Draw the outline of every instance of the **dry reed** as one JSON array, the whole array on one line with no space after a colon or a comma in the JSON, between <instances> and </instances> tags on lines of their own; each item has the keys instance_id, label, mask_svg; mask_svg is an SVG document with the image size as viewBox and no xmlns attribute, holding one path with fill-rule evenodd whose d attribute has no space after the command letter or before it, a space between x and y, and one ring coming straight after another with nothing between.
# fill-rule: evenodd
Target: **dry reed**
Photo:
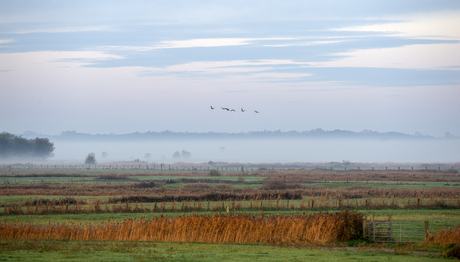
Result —
<instances>
[{"instance_id":1,"label":"dry reed","mask_svg":"<svg viewBox=\"0 0 460 262\"><path fill-rule=\"evenodd\" d=\"M83 240L149 241L186 242L268 243L277 245L294 244L329 243L341 241L347 241L362 234L362 228L363 214L346 210L338 213L318 213L311 215L287 215L259 216L243 214L223 215L197 215L173 217L161 216L152 220L142 220L128 219L123 221L84 225L78 224L49 224L45 226L30 224L0 223L0 238L33 238Z\"/></svg>"}]
</instances>

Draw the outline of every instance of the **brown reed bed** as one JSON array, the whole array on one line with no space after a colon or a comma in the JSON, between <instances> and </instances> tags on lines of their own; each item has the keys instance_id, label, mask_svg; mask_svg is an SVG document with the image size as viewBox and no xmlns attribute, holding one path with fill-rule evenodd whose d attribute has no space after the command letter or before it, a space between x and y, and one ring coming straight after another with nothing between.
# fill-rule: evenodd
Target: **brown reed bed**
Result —
<instances>
[{"instance_id":1,"label":"brown reed bed","mask_svg":"<svg viewBox=\"0 0 460 262\"><path fill-rule=\"evenodd\" d=\"M221 215L197 215L173 217L162 216L151 220L137 220L129 219L118 222L111 221L98 224L92 224L84 225L72 223L60 224L36 225L28 223L19 224L4 222L0 224L0 238L33 238L52 239L87 240L147 241L174 242L212 242L245 243L268 243L277 245L345 242L362 235L362 228L363 214L353 211L344 210L336 213L318 213L310 215L301 214L291 215L260 216L239 214Z\"/></svg>"},{"instance_id":2,"label":"brown reed bed","mask_svg":"<svg viewBox=\"0 0 460 262\"><path fill-rule=\"evenodd\" d=\"M446 250L445 257L451 257L460 259L460 223L459 225L446 228L442 228L437 231L434 235L429 237L425 244L430 246L434 244L438 244L439 245Z\"/></svg>"},{"instance_id":3,"label":"brown reed bed","mask_svg":"<svg viewBox=\"0 0 460 262\"><path fill-rule=\"evenodd\" d=\"M438 230L436 234L431 237L428 241L428 243L434 243L442 245L448 245L453 244L460 245L460 223L459 225L446 228L442 228Z\"/></svg>"}]
</instances>

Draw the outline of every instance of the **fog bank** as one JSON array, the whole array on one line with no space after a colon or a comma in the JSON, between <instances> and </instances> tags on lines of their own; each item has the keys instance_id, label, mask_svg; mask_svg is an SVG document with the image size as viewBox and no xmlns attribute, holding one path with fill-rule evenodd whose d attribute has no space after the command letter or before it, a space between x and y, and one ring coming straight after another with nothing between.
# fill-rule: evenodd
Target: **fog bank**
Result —
<instances>
[{"instance_id":1,"label":"fog bank","mask_svg":"<svg viewBox=\"0 0 460 262\"><path fill-rule=\"evenodd\" d=\"M95 153L98 163L117 161L139 160L158 163L191 162L199 163L211 161L239 162L244 163L277 163L300 162L323 162L348 160L354 162L371 162L375 163L394 162L404 163L411 162L415 163L456 162L460 161L460 139L414 140L391 140L387 141L358 139L217 139L215 140L156 140L134 141L80 141L76 142L60 140L55 141L55 156L49 160L59 161L83 162L87 153ZM174 152L184 150L190 152L191 157L173 157ZM102 152L107 152L107 157L102 159ZM150 158L146 158L146 154L150 154Z\"/></svg>"}]
</instances>

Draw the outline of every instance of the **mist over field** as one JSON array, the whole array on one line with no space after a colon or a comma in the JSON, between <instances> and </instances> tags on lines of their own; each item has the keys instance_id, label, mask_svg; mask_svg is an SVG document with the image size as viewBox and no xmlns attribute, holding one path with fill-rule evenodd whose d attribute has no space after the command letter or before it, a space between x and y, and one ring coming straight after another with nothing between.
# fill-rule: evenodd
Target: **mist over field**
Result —
<instances>
[{"instance_id":1,"label":"mist over field","mask_svg":"<svg viewBox=\"0 0 460 262\"><path fill-rule=\"evenodd\" d=\"M209 140L159 140L125 141L55 141L55 157L49 161L60 161L83 162L89 152L95 153L98 163L135 160L159 163L190 162L198 163L212 161L218 161L248 163L278 163L301 162L323 162L348 160L354 162L373 162L377 163L392 162L404 163L409 162L419 163L448 162L457 162L460 158L460 140L456 139L448 140L443 139L429 140L392 140L388 141L355 139L213 139ZM174 152L184 150L190 152L191 158L173 158ZM107 152L108 156L104 160L101 156L102 152ZM151 154L151 158L144 158L147 153Z\"/></svg>"}]
</instances>

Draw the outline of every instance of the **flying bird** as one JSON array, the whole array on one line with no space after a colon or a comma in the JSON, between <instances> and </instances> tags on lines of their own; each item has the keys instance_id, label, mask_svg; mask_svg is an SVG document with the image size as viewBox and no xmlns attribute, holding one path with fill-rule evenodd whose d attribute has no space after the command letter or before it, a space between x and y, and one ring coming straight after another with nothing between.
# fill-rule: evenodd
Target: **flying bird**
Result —
<instances>
[{"instance_id":1,"label":"flying bird","mask_svg":"<svg viewBox=\"0 0 460 262\"><path fill-rule=\"evenodd\" d=\"M245 111L247 110L244 110L242 107L241 110L242 112L246 112Z\"/></svg>"},{"instance_id":2,"label":"flying bird","mask_svg":"<svg viewBox=\"0 0 460 262\"><path fill-rule=\"evenodd\" d=\"M255 113L260 113L258 111L254 110Z\"/></svg>"},{"instance_id":3,"label":"flying bird","mask_svg":"<svg viewBox=\"0 0 460 262\"><path fill-rule=\"evenodd\" d=\"M212 110L215 109L214 107L210 106L210 107Z\"/></svg>"},{"instance_id":4,"label":"flying bird","mask_svg":"<svg viewBox=\"0 0 460 262\"><path fill-rule=\"evenodd\" d=\"M233 109L231 109L232 112L237 112Z\"/></svg>"}]
</instances>

